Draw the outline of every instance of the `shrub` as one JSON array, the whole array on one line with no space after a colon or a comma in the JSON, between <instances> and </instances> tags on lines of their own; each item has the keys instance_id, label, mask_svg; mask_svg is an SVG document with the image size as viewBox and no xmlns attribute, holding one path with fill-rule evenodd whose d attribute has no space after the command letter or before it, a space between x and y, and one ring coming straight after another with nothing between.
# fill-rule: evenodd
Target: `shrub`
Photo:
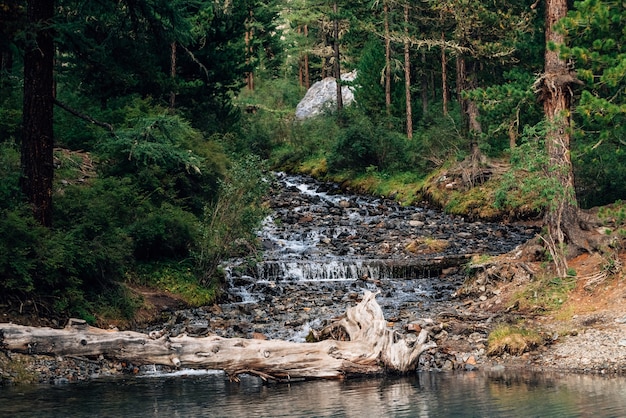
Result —
<instances>
[{"instance_id":1,"label":"shrub","mask_svg":"<svg viewBox=\"0 0 626 418\"><path fill-rule=\"evenodd\" d=\"M137 219L129 228L129 234L133 238L135 259L140 260L158 260L176 258L183 258L188 257L190 248L195 239L195 226L198 220L194 215L168 203L164 203L159 207L155 208L144 216Z\"/></svg>"},{"instance_id":2,"label":"shrub","mask_svg":"<svg viewBox=\"0 0 626 418\"><path fill-rule=\"evenodd\" d=\"M257 239L256 233L263 219L267 214L267 210L261 203L269 188L270 181L261 160L254 155L234 162L225 179L221 182L219 197L214 204L206 206L204 216L199 225L200 235L194 255L198 272L201 277L201 283L208 286L215 277L220 263L226 258L247 254L256 249Z\"/></svg>"}]
</instances>

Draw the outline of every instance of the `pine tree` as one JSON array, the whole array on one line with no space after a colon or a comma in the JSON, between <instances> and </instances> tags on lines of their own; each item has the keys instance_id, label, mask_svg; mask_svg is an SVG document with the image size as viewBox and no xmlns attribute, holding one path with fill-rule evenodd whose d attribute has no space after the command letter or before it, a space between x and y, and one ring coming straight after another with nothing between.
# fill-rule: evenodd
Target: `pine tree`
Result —
<instances>
[{"instance_id":1,"label":"pine tree","mask_svg":"<svg viewBox=\"0 0 626 418\"><path fill-rule=\"evenodd\" d=\"M27 5L28 39L24 59L23 135L21 149L22 181L22 189L31 205L35 219L42 225L48 227L52 225L52 186L54 170L53 163L53 109L54 99L53 94L54 36L51 24L54 18L55 2L48 0L29 0Z\"/></svg>"}]
</instances>

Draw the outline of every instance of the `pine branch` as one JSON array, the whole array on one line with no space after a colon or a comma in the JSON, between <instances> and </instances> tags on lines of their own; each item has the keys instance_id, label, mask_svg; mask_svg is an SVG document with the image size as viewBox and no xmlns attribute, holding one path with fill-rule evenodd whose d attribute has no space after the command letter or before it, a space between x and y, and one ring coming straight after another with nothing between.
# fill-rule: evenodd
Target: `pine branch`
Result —
<instances>
[{"instance_id":1,"label":"pine branch","mask_svg":"<svg viewBox=\"0 0 626 418\"><path fill-rule=\"evenodd\" d=\"M77 110L72 108L56 99L54 99L54 104L58 106L69 113L77 117L93 124L99 126L108 130L111 134L111 135L115 136L115 134L113 126L107 123L98 121L90 116Z\"/></svg>"}]
</instances>

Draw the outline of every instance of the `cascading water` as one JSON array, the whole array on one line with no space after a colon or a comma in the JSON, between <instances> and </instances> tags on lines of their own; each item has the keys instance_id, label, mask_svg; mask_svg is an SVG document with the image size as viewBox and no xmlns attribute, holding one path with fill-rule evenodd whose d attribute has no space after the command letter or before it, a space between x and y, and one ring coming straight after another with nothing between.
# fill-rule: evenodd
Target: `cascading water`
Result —
<instances>
[{"instance_id":1,"label":"cascading water","mask_svg":"<svg viewBox=\"0 0 626 418\"><path fill-rule=\"evenodd\" d=\"M302 340L312 320L329 319L342 312L362 294L364 289L380 292L378 300L390 321L409 320L429 315L458 288L463 279L460 268L473 254L497 254L509 251L528 239L535 232L524 228L493 223L470 222L424 207L403 207L392 201L373 197L342 194L337 185L318 182L310 178L277 173L277 179L280 185L271 200L273 212L264 222L259 237L263 244L262 260L252 265L234 262L227 266L227 297L221 307L226 335L232 335L232 322L237 321L235 334L247 336L255 332L274 338Z\"/></svg>"}]
</instances>

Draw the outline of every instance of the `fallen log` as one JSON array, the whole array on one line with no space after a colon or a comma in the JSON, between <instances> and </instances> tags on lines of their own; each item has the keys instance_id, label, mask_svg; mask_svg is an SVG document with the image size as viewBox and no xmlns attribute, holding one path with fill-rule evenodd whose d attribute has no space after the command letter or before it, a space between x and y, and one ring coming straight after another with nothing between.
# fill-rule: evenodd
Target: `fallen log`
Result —
<instances>
[{"instance_id":1,"label":"fallen log","mask_svg":"<svg viewBox=\"0 0 626 418\"><path fill-rule=\"evenodd\" d=\"M238 380L237 376L244 373L254 374L263 378L282 381L295 379L340 378L356 375L380 374L386 372L406 373L415 369L420 355L425 351L437 346L434 342L427 342L428 333L423 329L417 338L407 338L388 328L382 310L376 301L376 293L366 292L360 303L348 309L342 317L333 323L330 327L343 330L341 340L327 340L311 343L298 343L279 340L266 340L235 338L225 338L217 336L191 337L184 335L172 337L158 333L145 334L131 331L106 330L89 326L83 321L72 319L64 329L22 326L9 323L0 324L0 349L27 354L42 354L58 356L78 356L90 358L104 357L110 360L125 361L137 365L153 364L181 368L224 370L232 380Z\"/></svg>"}]
</instances>

